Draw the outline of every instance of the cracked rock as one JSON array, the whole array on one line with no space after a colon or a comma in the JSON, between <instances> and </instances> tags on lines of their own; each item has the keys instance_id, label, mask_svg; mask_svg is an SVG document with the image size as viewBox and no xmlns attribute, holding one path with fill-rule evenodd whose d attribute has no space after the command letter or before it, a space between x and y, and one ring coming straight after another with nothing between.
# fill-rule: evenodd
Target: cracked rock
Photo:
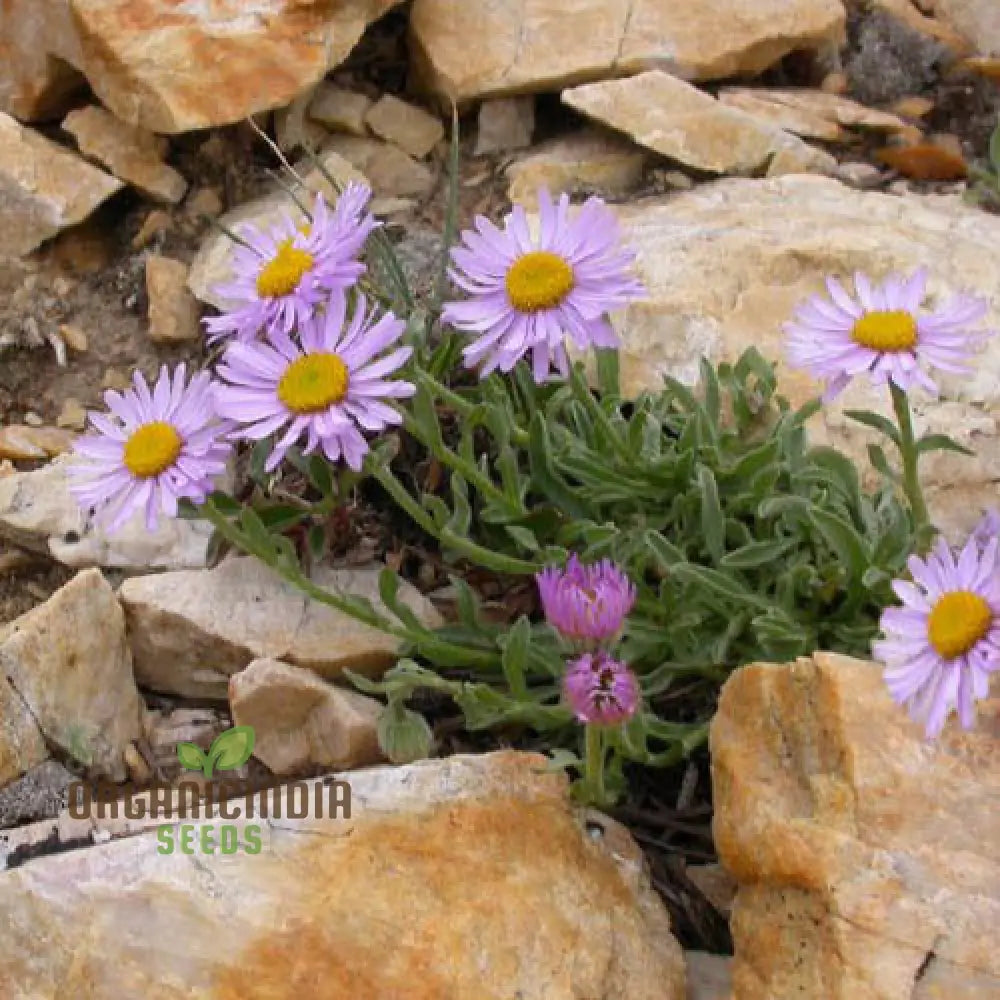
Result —
<instances>
[{"instance_id":1,"label":"cracked rock","mask_svg":"<svg viewBox=\"0 0 1000 1000\"><path fill-rule=\"evenodd\" d=\"M42 746L47 745L86 768L89 773L121 781L126 775L123 757L126 746L140 735L142 705L133 678L130 653L126 643L124 616L112 589L97 569L81 572L44 603L0 630L0 699L4 704L1 743L14 734L14 756L8 746L0 756L1 784L38 763ZM41 746L31 729L33 723L44 742Z\"/></svg>"},{"instance_id":2,"label":"cracked rock","mask_svg":"<svg viewBox=\"0 0 1000 1000\"><path fill-rule=\"evenodd\" d=\"M138 683L155 690L187 696L226 699L229 678L256 658L274 658L308 669L331 680L347 669L377 676L395 661L399 645L396 639L326 605L309 599L255 558L230 558L211 570L185 571L131 578L122 584L119 596L125 608ZM312 579L321 586L370 599L379 609L378 584L379 568L339 569L319 568ZM437 626L442 620L428 600L409 584L402 583L399 596L428 626Z\"/></svg>"},{"instance_id":3,"label":"cracked rock","mask_svg":"<svg viewBox=\"0 0 1000 1000\"><path fill-rule=\"evenodd\" d=\"M376 724L383 707L380 702L350 688L334 686L308 670L271 659L257 659L229 679L229 697L234 725L251 725L255 731L254 755L276 774L304 773L315 767L349 769L385 761L377 740Z\"/></svg>"},{"instance_id":4,"label":"cracked rock","mask_svg":"<svg viewBox=\"0 0 1000 1000\"><path fill-rule=\"evenodd\" d=\"M772 123L725 104L705 92L669 74L655 70L626 79L580 86L562 92L563 103L598 121L630 136L636 142L687 167L718 174L833 172L837 162L830 154L811 146Z\"/></svg>"},{"instance_id":5,"label":"cracked rock","mask_svg":"<svg viewBox=\"0 0 1000 1000\"><path fill-rule=\"evenodd\" d=\"M0 232L0 258L24 256L63 230L82 222L102 203L122 188L122 183L81 158L0 112L0 218L4 219Z\"/></svg>"},{"instance_id":6,"label":"cracked rock","mask_svg":"<svg viewBox=\"0 0 1000 1000\"><path fill-rule=\"evenodd\" d=\"M841 0L641 0L467 0L459 5L452 0L415 0L411 14L412 62L423 85L440 96L458 101L509 94L543 92L582 82L632 74L656 65L686 79L705 80L758 74L794 50L818 48L843 42L846 16Z\"/></svg>"},{"instance_id":7,"label":"cracked rock","mask_svg":"<svg viewBox=\"0 0 1000 1000\"><path fill-rule=\"evenodd\" d=\"M711 729L715 840L721 860L740 884L731 919L734 942L733 993L744 1000L797 996L841 1000L933 1000L987 1000L1000 995L1000 953L995 945L1000 893L1000 700L981 702L977 729L965 734L952 722L938 742L925 741L923 730L888 696L880 665L824 652L791 664L747 666L734 673L723 688Z\"/></svg>"},{"instance_id":8,"label":"cracked rock","mask_svg":"<svg viewBox=\"0 0 1000 1000\"><path fill-rule=\"evenodd\" d=\"M684 959L663 904L642 872L642 853L631 838L593 839L569 801L564 777L546 772L544 756L505 752L350 772L350 818L273 819L261 825L267 848L258 854L219 852L219 832L198 824L194 844L211 843L212 852L160 854L155 831L40 858L0 874L0 992L7 997L53 998L52 983L66 996L120 1000L164 996L293 998L311 993L301 984L322 984L320 996L549 1000L684 1000ZM235 822L244 843L247 819Z\"/></svg>"}]
</instances>

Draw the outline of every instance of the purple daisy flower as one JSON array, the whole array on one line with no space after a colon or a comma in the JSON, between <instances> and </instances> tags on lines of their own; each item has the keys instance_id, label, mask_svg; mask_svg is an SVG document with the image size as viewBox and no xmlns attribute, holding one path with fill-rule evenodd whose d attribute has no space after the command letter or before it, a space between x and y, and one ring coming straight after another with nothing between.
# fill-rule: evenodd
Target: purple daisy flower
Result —
<instances>
[{"instance_id":1,"label":"purple daisy flower","mask_svg":"<svg viewBox=\"0 0 1000 1000\"><path fill-rule=\"evenodd\" d=\"M997 572L998 539L995 535L984 547L972 536L957 556L941 538L925 560L912 555L907 564L914 582L894 581L893 588L904 607L885 609L880 624L886 638L873 644L874 656L885 664L885 679L894 700L908 708L912 717L925 725L927 739L939 735L951 710L957 707L961 724L966 730L974 726L974 701L987 696L990 673L1000 668L1000 576Z\"/></svg>"},{"instance_id":2,"label":"purple daisy flower","mask_svg":"<svg viewBox=\"0 0 1000 1000\"><path fill-rule=\"evenodd\" d=\"M268 232L262 233L253 226L247 226L237 233L248 245L234 244L233 255L234 282L218 287L217 293L240 304L230 311L205 320L205 327L213 337L235 334L240 340L253 340L261 330L277 329L287 334L311 317L333 291L353 286L366 267L356 259L369 235L378 223L365 209L371 194L369 187L351 182L344 191L331 212L323 195L316 195L311 222L300 224L290 217Z\"/></svg>"},{"instance_id":3,"label":"purple daisy flower","mask_svg":"<svg viewBox=\"0 0 1000 1000\"><path fill-rule=\"evenodd\" d=\"M636 600L636 589L625 573L609 560L583 566L575 554L571 554L564 570L550 566L535 576L546 619L563 635L570 639L603 641L616 637Z\"/></svg>"},{"instance_id":4,"label":"purple daisy flower","mask_svg":"<svg viewBox=\"0 0 1000 1000\"><path fill-rule=\"evenodd\" d=\"M563 680L563 691L565 700L579 721L588 724L611 726L627 721L637 712L640 700L640 688L636 676L626 664L613 658L604 652L585 654L568 663Z\"/></svg>"},{"instance_id":5,"label":"purple daisy flower","mask_svg":"<svg viewBox=\"0 0 1000 1000\"><path fill-rule=\"evenodd\" d=\"M387 381L384 376L397 370L411 355L411 347L399 347L376 361L376 355L400 339L406 325L389 312L378 318L359 294L351 322L346 322L346 297L338 293L331 298L324 314L314 317L301 325L297 344L282 329L271 330L266 342L244 343L237 340L229 344L217 371L227 384L217 386L217 406L220 414L242 425L235 436L256 441L284 430L265 466L271 472L295 442L306 438L305 454L320 448L333 463L342 457L352 469L358 470L369 447L360 430L379 431L401 422L401 415L383 400L410 397L416 388L407 381Z\"/></svg>"},{"instance_id":6,"label":"purple daisy flower","mask_svg":"<svg viewBox=\"0 0 1000 1000\"><path fill-rule=\"evenodd\" d=\"M83 508L94 511L111 532L117 530L136 509L144 509L147 529L156 530L159 512L171 518L177 515L178 501L184 498L200 504L213 489L213 480L224 471L232 448L225 436L230 428L218 419L214 407L213 386L209 373L197 373L187 384L185 364L180 364L171 376L164 365L152 392L138 370L133 377L133 388L123 393L110 390L103 395L110 414L89 413L90 423L99 433L78 438L73 451L85 461L72 465L70 490Z\"/></svg>"},{"instance_id":7,"label":"purple daisy flower","mask_svg":"<svg viewBox=\"0 0 1000 1000\"><path fill-rule=\"evenodd\" d=\"M832 399L842 391L853 376L866 372L875 385L890 381L905 392L917 384L936 395L938 387L921 366L926 364L951 373L966 374L971 370L963 364L972 350L987 338L989 331L970 332L968 327L985 317L988 307L984 299L959 294L933 313L919 311L926 294L927 271L919 268L908 280L893 274L882 285L874 285L860 272L853 277L857 298L852 298L838 281L830 276L826 282L829 298L814 296L801 305L792 321L783 327L788 336L788 358L791 366L802 369L825 381L824 402Z\"/></svg>"},{"instance_id":8,"label":"purple daisy flower","mask_svg":"<svg viewBox=\"0 0 1000 1000\"><path fill-rule=\"evenodd\" d=\"M475 229L462 233L463 245L452 248L452 280L472 298L446 304L442 320L477 337L463 352L467 367L481 366L482 377L497 369L508 373L520 359L530 353L535 382L545 381L554 366L564 377L568 374L567 337L581 350L619 347L619 341L605 315L643 295L644 288L629 272L636 255L621 247L617 219L600 198L591 197L571 220L568 196L562 194L556 206L545 189L539 192L540 230L537 240L531 237L525 210L515 205L501 229L480 215L475 221Z\"/></svg>"}]
</instances>

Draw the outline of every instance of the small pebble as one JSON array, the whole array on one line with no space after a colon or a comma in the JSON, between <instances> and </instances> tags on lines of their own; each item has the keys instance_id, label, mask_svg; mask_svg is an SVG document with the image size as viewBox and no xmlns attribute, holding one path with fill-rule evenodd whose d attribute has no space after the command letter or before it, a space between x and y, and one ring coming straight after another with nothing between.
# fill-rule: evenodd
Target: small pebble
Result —
<instances>
[{"instance_id":1,"label":"small pebble","mask_svg":"<svg viewBox=\"0 0 1000 1000\"><path fill-rule=\"evenodd\" d=\"M56 421L58 427L66 428L74 430L83 430L86 424L86 410L77 399L70 397L65 400Z\"/></svg>"},{"instance_id":2,"label":"small pebble","mask_svg":"<svg viewBox=\"0 0 1000 1000\"><path fill-rule=\"evenodd\" d=\"M103 376L101 385L103 389L115 389L121 391L127 390L131 385L131 380L128 374L110 366L105 372Z\"/></svg>"},{"instance_id":3,"label":"small pebble","mask_svg":"<svg viewBox=\"0 0 1000 1000\"><path fill-rule=\"evenodd\" d=\"M132 248L141 249L145 247L156 237L169 231L173 225L173 219L169 213L161 209L155 209L148 215L132 241Z\"/></svg>"},{"instance_id":4,"label":"small pebble","mask_svg":"<svg viewBox=\"0 0 1000 1000\"><path fill-rule=\"evenodd\" d=\"M81 353L86 351L88 347L88 341L87 336L80 328L68 324L60 325L59 332L63 340L70 349Z\"/></svg>"},{"instance_id":5,"label":"small pebble","mask_svg":"<svg viewBox=\"0 0 1000 1000\"><path fill-rule=\"evenodd\" d=\"M35 428L44 426L44 419L38 414L33 411L27 411L24 415L24 423L30 427L35 427Z\"/></svg>"}]
</instances>

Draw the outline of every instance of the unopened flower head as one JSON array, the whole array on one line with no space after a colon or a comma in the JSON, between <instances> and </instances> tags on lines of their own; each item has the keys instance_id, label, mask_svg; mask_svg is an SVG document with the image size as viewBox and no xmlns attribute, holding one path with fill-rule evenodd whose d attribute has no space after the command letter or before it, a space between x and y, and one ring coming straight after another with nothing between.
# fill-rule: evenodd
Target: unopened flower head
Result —
<instances>
[{"instance_id":1,"label":"unopened flower head","mask_svg":"<svg viewBox=\"0 0 1000 1000\"><path fill-rule=\"evenodd\" d=\"M587 724L613 726L628 721L638 710L640 699L640 688L636 676L626 664L601 651L594 654L585 654L567 664L563 682L564 699L578 720Z\"/></svg>"},{"instance_id":2,"label":"unopened flower head","mask_svg":"<svg viewBox=\"0 0 1000 1000\"><path fill-rule=\"evenodd\" d=\"M354 284L366 268L357 258L368 236L377 224L373 216L365 210L371 191L363 185L352 183L345 189L331 212L323 195L316 195L311 220L302 223L288 217L266 233L248 225L236 233L246 245L235 243L232 253L234 280L215 289L216 294L235 305L228 311L204 322L211 336L235 335L242 340L253 340L264 330L278 330L287 334L310 318L332 291L346 289Z\"/></svg>"},{"instance_id":3,"label":"unopened flower head","mask_svg":"<svg viewBox=\"0 0 1000 1000\"><path fill-rule=\"evenodd\" d=\"M603 641L613 638L619 633L627 616L635 603L636 589L625 573L608 559L595 564L583 565L574 553L569 559L565 568L548 567L535 576L546 619L562 634L570 639Z\"/></svg>"},{"instance_id":4,"label":"unopened flower head","mask_svg":"<svg viewBox=\"0 0 1000 1000\"><path fill-rule=\"evenodd\" d=\"M401 422L400 413L385 401L411 396L415 390L412 383L385 379L407 361L412 348L401 346L378 358L380 353L400 340L405 324L389 312L378 318L359 294L353 314L348 322L346 298L340 293L331 298L324 312L301 325L297 343L281 330L272 330L265 342L230 342L217 371L225 383L216 390L219 413L241 425L235 435L253 441L280 434L265 466L268 472L276 468L291 445L304 440L306 455L320 449L332 463L343 458L352 469L359 470L368 447L362 431L379 431Z\"/></svg>"},{"instance_id":5,"label":"unopened flower head","mask_svg":"<svg viewBox=\"0 0 1000 1000\"><path fill-rule=\"evenodd\" d=\"M567 337L579 350L619 347L619 341L605 315L643 295L643 288L630 272L635 254L621 246L616 217L600 199L592 196L571 219L569 200L564 194L555 205L545 189L539 193L539 234L532 237L524 209L515 205L501 229L482 216L475 218L475 229L462 233L462 245L453 248L451 278L470 298L446 304L442 319L476 338L463 352L468 367L479 367L482 377L497 369L508 373L520 359L530 354L534 379L539 383L548 378L554 366L564 376L568 374Z\"/></svg>"},{"instance_id":6,"label":"unopened flower head","mask_svg":"<svg viewBox=\"0 0 1000 1000\"><path fill-rule=\"evenodd\" d=\"M136 509L144 510L146 526L151 531L157 528L159 513L175 518L180 498L200 504L212 490L215 478L223 472L232 447L226 440L227 426L216 418L211 377L206 373L197 373L188 383L183 363L171 375L164 366L152 391L139 371L134 374L132 388L123 393L110 390L103 396L111 414L91 413L88 418L98 434L81 436L73 449L82 460L71 467L71 491L84 509L94 510L100 522L113 531L120 527Z\"/></svg>"},{"instance_id":7,"label":"unopened flower head","mask_svg":"<svg viewBox=\"0 0 1000 1000\"><path fill-rule=\"evenodd\" d=\"M973 536L956 555L942 539L925 559L912 555L907 563L913 582L897 581L892 586L904 606L885 610L880 624L886 638L873 644L873 653L885 666L885 678L894 700L908 708L912 717L924 724L927 738L936 738L953 708L957 708L961 725L968 730L975 722L974 702L988 694L989 675L1000 667L1000 576L997 571L998 538L994 536L984 546Z\"/></svg>"},{"instance_id":8,"label":"unopened flower head","mask_svg":"<svg viewBox=\"0 0 1000 1000\"><path fill-rule=\"evenodd\" d=\"M852 297L835 278L827 278L828 297L814 296L801 305L792 321L786 324L788 360L795 367L803 369L825 382L824 399L828 401L838 395L855 375L867 374L872 382L880 385L890 381L905 392L918 385L936 395L937 387L923 366L959 374L968 374L967 357L989 336L987 331L969 329L987 314L987 302L967 295L957 295L935 311L922 310L928 273L922 268L906 279L894 274L881 284L873 284L860 272L854 278L856 297Z\"/></svg>"}]
</instances>

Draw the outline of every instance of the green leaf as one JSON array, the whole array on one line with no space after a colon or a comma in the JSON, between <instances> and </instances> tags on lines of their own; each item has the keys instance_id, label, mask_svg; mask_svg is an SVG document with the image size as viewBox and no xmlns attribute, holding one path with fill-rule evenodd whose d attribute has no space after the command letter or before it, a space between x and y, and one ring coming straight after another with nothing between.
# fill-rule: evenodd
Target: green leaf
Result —
<instances>
[{"instance_id":1,"label":"green leaf","mask_svg":"<svg viewBox=\"0 0 1000 1000\"><path fill-rule=\"evenodd\" d=\"M739 606L754 606L769 610L772 606L769 602L733 578L717 570L689 563L673 566L670 574L681 582L696 585Z\"/></svg>"},{"instance_id":2,"label":"green leaf","mask_svg":"<svg viewBox=\"0 0 1000 1000\"><path fill-rule=\"evenodd\" d=\"M701 525L703 537L707 548L713 560L717 562L725 552L725 522L720 502L717 484L711 470L704 466L698 466L698 479L701 498Z\"/></svg>"},{"instance_id":3,"label":"green leaf","mask_svg":"<svg viewBox=\"0 0 1000 1000\"><path fill-rule=\"evenodd\" d=\"M213 743L207 756L216 770L225 771L238 769L249 760L253 752L255 741L255 732L252 726L237 726L220 734Z\"/></svg>"},{"instance_id":4,"label":"green leaf","mask_svg":"<svg viewBox=\"0 0 1000 1000\"><path fill-rule=\"evenodd\" d=\"M398 594L401 581L397 573L389 567L385 567L380 571L378 579L379 596L383 604L404 624L418 633L426 631L425 627L411 608L399 598Z\"/></svg>"},{"instance_id":5,"label":"green leaf","mask_svg":"<svg viewBox=\"0 0 1000 1000\"><path fill-rule=\"evenodd\" d=\"M187 742L177 744L177 754L180 764L185 768L189 770L202 771L208 759L201 749L196 744Z\"/></svg>"},{"instance_id":6,"label":"green leaf","mask_svg":"<svg viewBox=\"0 0 1000 1000\"><path fill-rule=\"evenodd\" d=\"M860 579L870 564L870 557L863 539L849 523L834 513L816 506L810 506L807 515L809 521L818 529L832 549L836 552L842 563L848 567L853 578Z\"/></svg>"},{"instance_id":7,"label":"green leaf","mask_svg":"<svg viewBox=\"0 0 1000 1000\"><path fill-rule=\"evenodd\" d=\"M920 438L916 444L918 454L936 451L947 451L969 456L974 456L975 452L965 447L946 435L942 434L928 434Z\"/></svg>"},{"instance_id":8,"label":"green leaf","mask_svg":"<svg viewBox=\"0 0 1000 1000\"><path fill-rule=\"evenodd\" d=\"M890 465L884 450L881 446L873 443L869 443L867 448L869 459L873 467L878 472L888 481L895 483L900 482L900 475L892 469Z\"/></svg>"},{"instance_id":9,"label":"green leaf","mask_svg":"<svg viewBox=\"0 0 1000 1000\"><path fill-rule=\"evenodd\" d=\"M503 640L502 665L504 675L513 695L518 698L527 698L528 694L525 677L531 633L530 619L522 615Z\"/></svg>"},{"instance_id":10,"label":"green leaf","mask_svg":"<svg viewBox=\"0 0 1000 1000\"><path fill-rule=\"evenodd\" d=\"M432 731L426 720L418 713L406 707L400 700L390 697L390 701L380 714L376 727L379 746L393 764L401 765L428 758L432 754L434 740Z\"/></svg>"},{"instance_id":11,"label":"green leaf","mask_svg":"<svg viewBox=\"0 0 1000 1000\"><path fill-rule=\"evenodd\" d=\"M321 493L324 498L330 498L334 492L334 481L330 463L322 456L317 454L310 457L308 464L308 477L312 485Z\"/></svg>"},{"instance_id":12,"label":"green leaf","mask_svg":"<svg viewBox=\"0 0 1000 1000\"><path fill-rule=\"evenodd\" d=\"M505 525L504 530L517 544L531 552L537 552L540 546L534 533L526 527L515 525Z\"/></svg>"},{"instance_id":13,"label":"green leaf","mask_svg":"<svg viewBox=\"0 0 1000 1000\"><path fill-rule=\"evenodd\" d=\"M846 410L844 415L855 421L878 431L890 439L898 449L902 446L898 428L892 421L882 415L866 410Z\"/></svg>"},{"instance_id":14,"label":"green leaf","mask_svg":"<svg viewBox=\"0 0 1000 1000\"><path fill-rule=\"evenodd\" d=\"M297 507L279 504L257 510L260 520L270 532L281 532L297 525L307 516L305 511Z\"/></svg>"},{"instance_id":15,"label":"green leaf","mask_svg":"<svg viewBox=\"0 0 1000 1000\"><path fill-rule=\"evenodd\" d=\"M767 565L780 559L797 544L797 539L787 539L782 541L768 541L752 542L738 549L726 553L719 561L720 568L743 569L749 569Z\"/></svg>"},{"instance_id":16,"label":"green leaf","mask_svg":"<svg viewBox=\"0 0 1000 1000\"><path fill-rule=\"evenodd\" d=\"M597 376L598 384L602 397L619 397L620 391L619 354L617 349L602 349L596 351L597 365Z\"/></svg>"}]
</instances>

